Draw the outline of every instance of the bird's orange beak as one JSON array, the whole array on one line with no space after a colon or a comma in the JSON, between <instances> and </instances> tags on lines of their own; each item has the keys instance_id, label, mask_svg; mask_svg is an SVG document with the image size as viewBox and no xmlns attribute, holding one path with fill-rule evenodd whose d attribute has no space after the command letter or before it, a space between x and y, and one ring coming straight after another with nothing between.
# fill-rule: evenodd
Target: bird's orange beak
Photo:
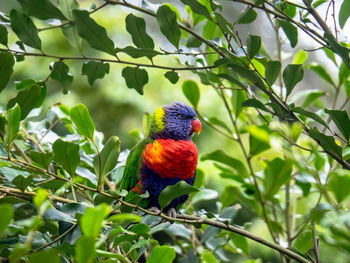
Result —
<instances>
[{"instance_id":1,"label":"bird's orange beak","mask_svg":"<svg viewBox=\"0 0 350 263\"><path fill-rule=\"evenodd\" d=\"M201 123L198 119L195 119L191 121L191 124L192 128L191 133L198 132L199 135L200 133L202 128Z\"/></svg>"}]
</instances>

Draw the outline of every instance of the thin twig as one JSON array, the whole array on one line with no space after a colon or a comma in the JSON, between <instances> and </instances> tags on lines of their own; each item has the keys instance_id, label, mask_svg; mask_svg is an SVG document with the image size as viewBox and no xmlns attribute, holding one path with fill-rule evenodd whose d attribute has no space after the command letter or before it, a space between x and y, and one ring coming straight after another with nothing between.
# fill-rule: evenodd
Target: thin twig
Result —
<instances>
[{"instance_id":1,"label":"thin twig","mask_svg":"<svg viewBox=\"0 0 350 263\"><path fill-rule=\"evenodd\" d=\"M161 69L177 71L192 70L200 70L216 68L217 66L214 65L197 67L193 66L194 67L172 67L160 65L139 63L114 59L98 58L94 57L78 56L57 56L57 55L29 52L13 50L9 49L0 48L0 51L7 51L12 53L15 55L31 56L35 56L53 58L60 60L80 60L97 61L102 62L117 63L129 65L133 65L138 67L142 67L157 68Z\"/></svg>"},{"instance_id":2,"label":"thin twig","mask_svg":"<svg viewBox=\"0 0 350 263\"><path fill-rule=\"evenodd\" d=\"M318 240L317 236L316 238L315 222L313 220L311 221L313 236L313 245L314 243L313 251L316 259L316 263L321 263L319 255Z\"/></svg>"},{"instance_id":3,"label":"thin twig","mask_svg":"<svg viewBox=\"0 0 350 263\"><path fill-rule=\"evenodd\" d=\"M29 254L37 252L44 249L45 248L52 245L53 244L57 242L62 238L68 234L77 227L77 223L73 224L70 228L60 235L54 239L50 242L40 247L35 249L30 253L27 254Z\"/></svg>"}]
</instances>

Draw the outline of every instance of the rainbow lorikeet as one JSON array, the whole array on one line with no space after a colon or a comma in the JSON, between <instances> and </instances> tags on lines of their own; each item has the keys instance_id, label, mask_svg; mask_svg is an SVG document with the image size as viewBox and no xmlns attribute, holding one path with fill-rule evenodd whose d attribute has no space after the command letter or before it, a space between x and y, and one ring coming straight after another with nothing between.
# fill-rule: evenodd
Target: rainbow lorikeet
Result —
<instances>
[{"instance_id":1,"label":"rainbow lorikeet","mask_svg":"<svg viewBox=\"0 0 350 263\"><path fill-rule=\"evenodd\" d=\"M196 145L192 141L192 137L195 132L201 133L201 125L194 110L185 103L177 102L157 109L152 117L149 136L137 144L131 151L128 156L120 188L128 190L127 200L136 194L141 194L148 191L149 197L142 204L143 208L148 208L155 212L160 212L160 206L158 202L159 195L163 189L169 185L175 184L181 180L185 180L188 184L193 185L195 180L198 152ZM184 195L173 200L168 206L163 209L169 216L176 216L176 211L177 207L188 199L188 195Z\"/></svg>"}]
</instances>

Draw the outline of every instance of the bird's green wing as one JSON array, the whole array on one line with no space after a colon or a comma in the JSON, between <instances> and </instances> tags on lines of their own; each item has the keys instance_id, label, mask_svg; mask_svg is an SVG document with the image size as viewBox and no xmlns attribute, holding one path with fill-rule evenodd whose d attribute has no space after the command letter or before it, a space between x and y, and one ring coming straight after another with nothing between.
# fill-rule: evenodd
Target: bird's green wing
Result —
<instances>
[{"instance_id":1,"label":"bird's green wing","mask_svg":"<svg viewBox=\"0 0 350 263\"><path fill-rule=\"evenodd\" d=\"M127 157L123 175L121 182L120 189L124 189L128 191L131 189L133 189L139 180L139 176L138 175L141 162L142 158L142 154L147 144L152 142L153 140L151 138L147 137L134 146Z\"/></svg>"}]
</instances>

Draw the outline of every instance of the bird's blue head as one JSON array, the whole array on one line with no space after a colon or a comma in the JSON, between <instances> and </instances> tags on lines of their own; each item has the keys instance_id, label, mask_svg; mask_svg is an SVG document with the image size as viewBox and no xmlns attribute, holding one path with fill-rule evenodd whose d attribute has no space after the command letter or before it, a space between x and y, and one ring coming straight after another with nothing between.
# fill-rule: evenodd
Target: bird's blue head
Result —
<instances>
[{"instance_id":1,"label":"bird's blue head","mask_svg":"<svg viewBox=\"0 0 350 263\"><path fill-rule=\"evenodd\" d=\"M155 112L153 116L153 122L151 132L151 137L154 139L162 138L164 139L187 140L191 140L192 135L196 132L200 133L201 129L201 124L197 117L196 113L191 107L184 103L178 102L168 105L166 105L162 108L158 108Z\"/></svg>"}]
</instances>

